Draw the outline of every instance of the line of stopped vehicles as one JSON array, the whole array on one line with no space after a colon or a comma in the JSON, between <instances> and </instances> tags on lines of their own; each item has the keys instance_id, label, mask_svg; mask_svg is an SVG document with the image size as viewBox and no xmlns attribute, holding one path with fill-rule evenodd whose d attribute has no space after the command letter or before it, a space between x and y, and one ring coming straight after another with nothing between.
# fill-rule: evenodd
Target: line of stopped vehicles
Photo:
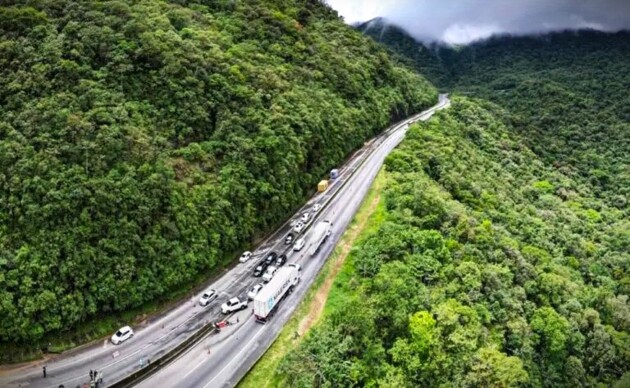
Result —
<instances>
[{"instance_id":1,"label":"line of stopped vehicles","mask_svg":"<svg viewBox=\"0 0 630 388\"><path fill-rule=\"evenodd\" d=\"M221 306L222 313L227 314L247 308L249 302L253 300L254 308L254 315L257 322L264 323L273 315L278 306L280 301L290 294L301 278L301 266L296 263L286 265L288 258L286 254L279 254L270 250L254 268L252 275L261 278L262 282L255 285L250 289L245 298L234 297ZM309 237L302 235L308 223L312 221L315 214L321 210L321 204L315 204L310 211L303 213L299 219L293 223L291 230L284 238L284 244L292 247L293 252L298 252L305 248L308 242L308 252L310 256L314 255L330 234L332 223L327 220L319 222L313 229ZM243 263L248 262L252 257L252 252L244 252L239 260ZM207 292L217 292L212 289Z\"/></svg>"},{"instance_id":2,"label":"line of stopped vehicles","mask_svg":"<svg viewBox=\"0 0 630 388\"><path fill-rule=\"evenodd\" d=\"M288 258L286 254L279 254L270 250L252 271L253 277L260 277L262 281L251 288L245 297L236 296L229 299L221 305L221 312L226 315L246 309L250 301L253 301L254 313L257 322L264 323L273 316L280 302L291 293L301 278L301 266L296 263L287 264ZM291 231L284 237L284 245L293 247L286 253L297 253L307 247L309 256L314 256L331 233L332 223L328 220L321 221L313 227L308 236L302 235L308 224L321 209L321 204L314 204L309 212L305 212L292 224ZM117 345L133 337L134 332L128 325L118 330L111 338L112 344ZM198 302L200 306L206 307L219 298L219 294L213 287L204 291ZM246 251L239 258L239 263L248 263L254 256L251 251Z\"/></svg>"}]
</instances>

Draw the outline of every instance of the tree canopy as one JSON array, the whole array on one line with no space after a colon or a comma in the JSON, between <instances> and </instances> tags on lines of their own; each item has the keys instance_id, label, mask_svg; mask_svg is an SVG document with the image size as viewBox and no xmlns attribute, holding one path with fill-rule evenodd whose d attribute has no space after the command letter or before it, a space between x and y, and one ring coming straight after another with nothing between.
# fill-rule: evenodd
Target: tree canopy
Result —
<instances>
[{"instance_id":1,"label":"tree canopy","mask_svg":"<svg viewBox=\"0 0 630 388\"><path fill-rule=\"evenodd\" d=\"M348 154L392 122L435 103L437 91L420 76L392 61L381 47L345 25L334 11L317 0L126 1L22 0L0 7L0 318L0 341L30 344L50 333L69 330L81 322L145 304L176 288L188 287L199 273L210 273L223 261L293 212L328 169L341 163Z\"/></svg>"},{"instance_id":2,"label":"tree canopy","mask_svg":"<svg viewBox=\"0 0 630 388\"><path fill-rule=\"evenodd\" d=\"M591 31L555 33L537 37L499 37L460 48L422 46L402 30L379 22L359 26L365 33L388 45L391 51L455 95L451 108L410 129L403 143L386 160L385 214L374 218L370 230L353 249L344 269L347 284L336 283L334 300L348 300L335 308L302 341L298 349L285 357L277 373L291 386L488 387L626 386L630 378L630 232L628 197L630 185L630 135L627 86L630 82L630 33L607 34Z\"/></svg>"},{"instance_id":3,"label":"tree canopy","mask_svg":"<svg viewBox=\"0 0 630 388\"><path fill-rule=\"evenodd\" d=\"M350 282L332 287L337 301L345 299L284 359L277 373L291 386L430 386L434 387L589 386L614 383L629 371L630 251L623 237L628 231L628 215L595 194L596 189L578 183L525 145L505 109L483 100L455 97L452 107L435 115L430 121L411 127L405 140L386 160L387 181L382 204L385 214L374 219L369 231L352 250L344 269Z\"/></svg>"}]
</instances>

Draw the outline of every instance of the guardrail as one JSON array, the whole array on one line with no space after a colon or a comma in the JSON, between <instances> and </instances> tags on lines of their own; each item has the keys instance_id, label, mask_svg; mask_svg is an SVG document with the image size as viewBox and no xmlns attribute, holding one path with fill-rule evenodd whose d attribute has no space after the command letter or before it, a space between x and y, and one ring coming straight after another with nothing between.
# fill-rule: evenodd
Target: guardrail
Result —
<instances>
[{"instance_id":1,"label":"guardrail","mask_svg":"<svg viewBox=\"0 0 630 388\"><path fill-rule=\"evenodd\" d=\"M437 105L427 110L395 124L385 131L377 138L372 139L371 142L377 139L382 140L376 144L369 144L370 147L377 148L393 133L400 129L405 125L412 124L418 121L427 114L434 113L438 110L442 109L448 105L448 101L440 101ZM342 188L349 179L346 180L343 185L337 188L335 192L326 204L340 192ZM261 357L265 354L266 350L258 355L252 365L255 365ZM269 346L274 342L280 334L279 330L273 338L273 339ZM359 164L358 168L364 163L367 158L367 155ZM309 226L315 224L315 218ZM321 210L325 209L324 205Z\"/></svg>"},{"instance_id":2,"label":"guardrail","mask_svg":"<svg viewBox=\"0 0 630 388\"><path fill-rule=\"evenodd\" d=\"M136 385L176 359L198 343L215 330L214 322L210 322L206 324L190 337L181 342L181 343L158 358L152 360L144 367L128 375L122 379L110 385L110 387L118 388L131 387ZM341 185L335 187L335 191L322 205L322 210L324 210L346 184L349 179L347 178L342 181ZM361 160L354 163L358 163L354 171L364 164L368 154L360 155ZM387 132L387 135L379 138L381 140L376 144L370 145L374 148L378 147L391 134ZM305 227L303 234L306 234L315 223L315 219Z\"/></svg>"},{"instance_id":3,"label":"guardrail","mask_svg":"<svg viewBox=\"0 0 630 388\"><path fill-rule=\"evenodd\" d=\"M130 387L139 383L150 376L161 368L167 365L202 340L208 335L212 333L215 329L214 323L210 322L205 325L189 338L185 340L174 348L167 352L156 360L148 360L148 364L144 367L109 386L119 388Z\"/></svg>"}]
</instances>

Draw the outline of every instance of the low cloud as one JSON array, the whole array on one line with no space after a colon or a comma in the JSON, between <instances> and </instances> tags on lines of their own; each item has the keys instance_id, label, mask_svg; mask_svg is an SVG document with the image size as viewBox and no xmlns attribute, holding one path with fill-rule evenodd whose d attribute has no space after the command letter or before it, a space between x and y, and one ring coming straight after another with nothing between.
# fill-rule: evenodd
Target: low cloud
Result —
<instances>
[{"instance_id":1,"label":"low cloud","mask_svg":"<svg viewBox=\"0 0 630 388\"><path fill-rule=\"evenodd\" d=\"M389 21L404 28L418 39L429 41L442 41L454 44L463 44L499 33L522 34L530 34L561 30L590 28L605 31L616 31L630 28L630 0L446 0L326 0L328 4L339 12L349 24L366 21L376 17L383 17Z\"/></svg>"}]
</instances>

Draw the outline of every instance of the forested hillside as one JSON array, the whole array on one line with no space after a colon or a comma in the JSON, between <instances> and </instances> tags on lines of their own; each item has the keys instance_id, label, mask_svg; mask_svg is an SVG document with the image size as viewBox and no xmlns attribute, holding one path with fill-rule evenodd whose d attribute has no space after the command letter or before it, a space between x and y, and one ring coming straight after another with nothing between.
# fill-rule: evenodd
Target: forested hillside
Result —
<instances>
[{"instance_id":1,"label":"forested hillside","mask_svg":"<svg viewBox=\"0 0 630 388\"><path fill-rule=\"evenodd\" d=\"M428 79L435 85L443 86L446 90L455 77L455 74L450 74L451 69L450 65L452 56L456 55L455 51L450 49L442 44L434 43L426 45L419 43L403 29L395 25L391 24L385 18L376 18L367 22L358 24L356 28L364 34L381 43L390 49L390 53L397 56L398 59L406 63Z\"/></svg>"},{"instance_id":2,"label":"forested hillside","mask_svg":"<svg viewBox=\"0 0 630 388\"><path fill-rule=\"evenodd\" d=\"M630 223L626 212L598 197L595 188L579 183L524 145L509 111L482 100L455 98L452 107L435 115L429 122L413 126L401 146L386 161L387 181L384 197L369 233L355 246L333 291L338 305L305 338L298 349L287 356L277 372L289 386L348 386L423 387L592 386L616 383L630 368ZM630 382L630 373L618 387Z\"/></svg>"},{"instance_id":3,"label":"forested hillside","mask_svg":"<svg viewBox=\"0 0 630 388\"><path fill-rule=\"evenodd\" d=\"M334 12L316 0L176 1L33 1L0 7L0 341L29 344L50 333L69 330L76 324L141 305L178 288L192 287L191 281L201 272L209 272L288 215L302 201L318 179L369 138L393 121L433 104L437 93L423 78L394 63L381 47L343 24Z\"/></svg>"},{"instance_id":4,"label":"forested hillside","mask_svg":"<svg viewBox=\"0 0 630 388\"><path fill-rule=\"evenodd\" d=\"M630 95L628 88L630 81L630 32L608 34L591 31L552 34L543 37L497 38L466 47L454 57L451 73L457 74L453 89L490 100L504 107L510 112L515 131L521 135L527 145L547 163L552 165L577 183L593 188L595 196L604 198L609 205L627 211L630 192Z\"/></svg>"},{"instance_id":5,"label":"forested hillside","mask_svg":"<svg viewBox=\"0 0 630 388\"><path fill-rule=\"evenodd\" d=\"M604 197L607 203L622 209L629 207L630 183L630 95L627 89L630 78L630 32L606 33L591 31L569 31L530 37L500 36L459 48L435 44L428 47L416 41L403 30L378 19L359 26L360 30L374 39L388 46L393 53L405 59L422 74L428 74L435 84L450 92L476 96L492 101L507 109L512 117L515 131L521 134L523 141L547 163L552 164L580 184L593 188L595 195Z\"/></svg>"},{"instance_id":6,"label":"forested hillside","mask_svg":"<svg viewBox=\"0 0 630 388\"><path fill-rule=\"evenodd\" d=\"M630 33L605 34L591 31L556 33L538 37L500 37L458 48L424 47L403 31L378 20L358 27L439 84L456 96L453 105L424 124L413 127L402 144L387 160L384 199L370 226L372 230L355 247L333 289L334 304L322 323L305 336L298 349L284 358L276 376L291 386L476 387L630 386L630 118L628 86L630 82Z\"/></svg>"}]
</instances>

